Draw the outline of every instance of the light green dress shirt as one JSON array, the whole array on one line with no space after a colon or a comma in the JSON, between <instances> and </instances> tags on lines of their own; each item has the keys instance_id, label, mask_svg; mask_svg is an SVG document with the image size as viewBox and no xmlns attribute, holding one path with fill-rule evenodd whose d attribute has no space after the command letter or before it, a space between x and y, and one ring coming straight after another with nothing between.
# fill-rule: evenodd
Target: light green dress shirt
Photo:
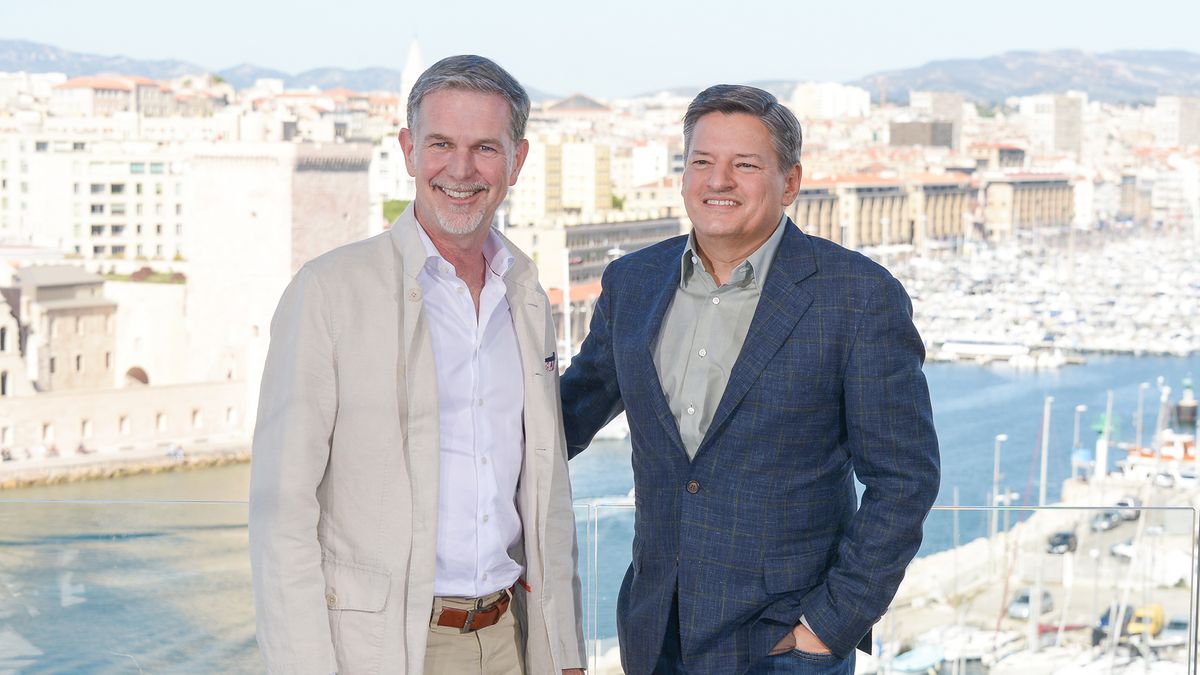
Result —
<instances>
[{"instance_id":1,"label":"light green dress shirt","mask_svg":"<svg viewBox=\"0 0 1200 675\"><path fill-rule=\"evenodd\" d=\"M669 407L677 423L683 443L690 459L694 458L712 420L747 335L760 298L761 290L783 235L786 219L784 215L772 236L734 270L728 282L719 287L700 261L693 231L682 255L679 285L664 318L654 353L654 362Z\"/></svg>"}]
</instances>

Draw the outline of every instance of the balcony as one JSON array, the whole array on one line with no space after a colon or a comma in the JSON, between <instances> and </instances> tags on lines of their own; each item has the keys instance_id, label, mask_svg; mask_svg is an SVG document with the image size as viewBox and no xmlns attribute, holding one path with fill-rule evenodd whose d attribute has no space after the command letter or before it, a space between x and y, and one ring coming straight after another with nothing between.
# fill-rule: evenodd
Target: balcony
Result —
<instances>
[{"instance_id":1,"label":"balcony","mask_svg":"<svg viewBox=\"0 0 1200 675\"><path fill-rule=\"evenodd\" d=\"M927 519L925 550L936 551L916 558L888 613L874 629L874 656L858 655L858 673L922 672L997 673L1114 672L1195 673L1196 644L1196 510L1189 508L1012 508L937 507ZM0 500L0 672L132 672L257 673L263 670L255 642L244 502ZM621 673L615 635L615 598L631 554L633 504L595 501L575 504L590 673Z\"/></svg>"}]
</instances>

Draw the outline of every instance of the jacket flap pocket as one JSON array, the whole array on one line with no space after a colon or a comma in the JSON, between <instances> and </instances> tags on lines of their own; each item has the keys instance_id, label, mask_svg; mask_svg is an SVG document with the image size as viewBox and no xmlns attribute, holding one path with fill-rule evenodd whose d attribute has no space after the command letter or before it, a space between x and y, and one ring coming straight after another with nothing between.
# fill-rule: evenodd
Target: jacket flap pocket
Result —
<instances>
[{"instance_id":1,"label":"jacket flap pocket","mask_svg":"<svg viewBox=\"0 0 1200 675\"><path fill-rule=\"evenodd\" d=\"M385 570L326 558L322 562L322 569L325 580L325 599L329 609L371 612L380 612L385 606L390 588L391 574Z\"/></svg>"},{"instance_id":2,"label":"jacket flap pocket","mask_svg":"<svg viewBox=\"0 0 1200 675\"><path fill-rule=\"evenodd\" d=\"M763 564L764 584L768 593L784 593L809 587L825 570L828 553L822 549L793 555L764 558Z\"/></svg>"}]
</instances>

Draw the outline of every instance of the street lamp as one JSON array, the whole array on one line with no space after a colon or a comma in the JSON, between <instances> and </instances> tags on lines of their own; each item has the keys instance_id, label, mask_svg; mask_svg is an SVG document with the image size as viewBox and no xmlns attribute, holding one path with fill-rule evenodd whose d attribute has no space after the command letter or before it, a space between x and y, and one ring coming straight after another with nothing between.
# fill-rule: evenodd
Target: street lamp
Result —
<instances>
[{"instance_id":1,"label":"street lamp","mask_svg":"<svg viewBox=\"0 0 1200 675\"><path fill-rule=\"evenodd\" d=\"M990 528L991 539L994 539L997 533L997 507L999 499L1000 463L1000 456L1002 444L1008 440L1008 436L1002 433L995 435L992 500L992 508Z\"/></svg>"},{"instance_id":2,"label":"street lamp","mask_svg":"<svg viewBox=\"0 0 1200 675\"><path fill-rule=\"evenodd\" d=\"M1049 448L1050 413L1051 407L1054 400L1054 396L1046 396L1044 404L1042 435L1040 475L1039 495L1038 506L1044 508L1046 501L1048 452Z\"/></svg>"},{"instance_id":3,"label":"street lamp","mask_svg":"<svg viewBox=\"0 0 1200 675\"><path fill-rule=\"evenodd\" d=\"M1139 384L1138 393L1138 400L1136 422L1136 435L1135 448L1140 449L1142 445L1144 406L1144 394L1150 385L1147 381Z\"/></svg>"},{"instance_id":4,"label":"street lamp","mask_svg":"<svg viewBox=\"0 0 1200 675\"><path fill-rule=\"evenodd\" d=\"M1078 404L1075 408L1073 448L1080 448L1080 433L1081 415L1087 410L1087 406L1083 404Z\"/></svg>"}]
</instances>

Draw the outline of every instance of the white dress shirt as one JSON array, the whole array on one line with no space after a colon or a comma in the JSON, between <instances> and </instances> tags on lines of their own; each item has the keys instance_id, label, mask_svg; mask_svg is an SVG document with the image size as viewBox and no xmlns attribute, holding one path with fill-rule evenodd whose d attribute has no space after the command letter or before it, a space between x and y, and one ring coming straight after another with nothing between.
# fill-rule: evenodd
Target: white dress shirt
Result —
<instances>
[{"instance_id":1,"label":"white dress shirt","mask_svg":"<svg viewBox=\"0 0 1200 675\"><path fill-rule=\"evenodd\" d=\"M428 257L417 278L424 292L423 309L432 341L437 377L440 445L439 507L434 593L438 596L480 597L511 586L524 571L508 554L508 549L521 540L522 528L514 499L524 454L523 401L523 370L503 278L515 259L493 230L483 249L488 268L477 315L468 286L456 274L455 268L441 256L422 227L417 227Z\"/></svg>"}]
</instances>

